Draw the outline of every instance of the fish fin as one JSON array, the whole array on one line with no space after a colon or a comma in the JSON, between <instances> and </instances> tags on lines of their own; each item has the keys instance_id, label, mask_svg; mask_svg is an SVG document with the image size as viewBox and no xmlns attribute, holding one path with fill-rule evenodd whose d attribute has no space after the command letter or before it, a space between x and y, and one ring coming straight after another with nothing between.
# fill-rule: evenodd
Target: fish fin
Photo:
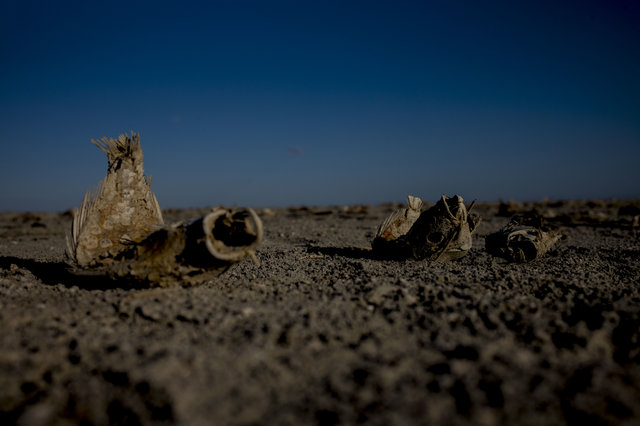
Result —
<instances>
[{"instance_id":1,"label":"fish fin","mask_svg":"<svg viewBox=\"0 0 640 426\"><path fill-rule=\"evenodd\" d=\"M77 263L77 249L81 233L82 233L90 213L93 209L96 201L102 189L102 181L100 181L93 190L86 192L81 203L80 209L74 209L71 230L66 237L67 255L71 262L75 264Z\"/></svg>"}]
</instances>

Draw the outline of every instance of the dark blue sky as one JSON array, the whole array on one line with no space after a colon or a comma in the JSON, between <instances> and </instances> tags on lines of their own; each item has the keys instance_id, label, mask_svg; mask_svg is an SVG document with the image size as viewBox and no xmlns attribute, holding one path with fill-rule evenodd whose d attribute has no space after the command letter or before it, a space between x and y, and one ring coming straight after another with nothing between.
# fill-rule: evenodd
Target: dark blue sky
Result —
<instances>
[{"instance_id":1,"label":"dark blue sky","mask_svg":"<svg viewBox=\"0 0 640 426\"><path fill-rule=\"evenodd\" d=\"M0 12L0 210L62 210L78 205L85 190L93 187L106 173L106 158L89 140L135 130L141 132L147 173L153 175L153 188L163 208L231 204L256 206L371 203L402 200L410 193L434 202L443 193L461 195L468 200L640 197L640 4L636 1L348 1L100 2L2 0Z\"/></svg>"}]
</instances>

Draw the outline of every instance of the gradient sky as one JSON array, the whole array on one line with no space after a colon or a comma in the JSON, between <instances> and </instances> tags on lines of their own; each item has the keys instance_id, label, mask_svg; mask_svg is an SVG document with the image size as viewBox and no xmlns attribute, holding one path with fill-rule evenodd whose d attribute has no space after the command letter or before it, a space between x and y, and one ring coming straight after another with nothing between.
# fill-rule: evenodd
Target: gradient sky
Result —
<instances>
[{"instance_id":1,"label":"gradient sky","mask_svg":"<svg viewBox=\"0 0 640 426\"><path fill-rule=\"evenodd\" d=\"M640 198L640 2L632 0L518 1L218 1L124 2L0 0L0 210L64 210L79 205L84 191L93 187L106 174L106 157L89 140L139 130L148 174L153 176L153 188L162 207L197 207L224 204L255 206L349 204L403 201L409 193L433 202L442 194L461 194L466 200L624 198Z\"/></svg>"}]
</instances>

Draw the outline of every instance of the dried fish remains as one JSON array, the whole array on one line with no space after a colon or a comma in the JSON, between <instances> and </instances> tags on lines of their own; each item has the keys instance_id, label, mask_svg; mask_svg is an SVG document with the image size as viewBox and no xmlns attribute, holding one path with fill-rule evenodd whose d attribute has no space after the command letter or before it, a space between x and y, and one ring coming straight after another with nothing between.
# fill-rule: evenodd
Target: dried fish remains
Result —
<instances>
[{"instance_id":1,"label":"dried fish remains","mask_svg":"<svg viewBox=\"0 0 640 426\"><path fill-rule=\"evenodd\" d=\"M115 278L125 278L156 286L193 285L221 274L233 264L247 257L254 258L254 250L261 242L263 233L261 220L252 209L235 211L219 207L204 216L187 222L164 226L160 208L143 169L143 155L138 134L134 133L130 137L125 134L116 139L104 138L100 141L91 141L108 156L108 170L104 181L92 192L86 193L79 210L75 213L70 234L67 239L67 255L74 272L106 275Z\"/></svg>"},{"instance_id":2,"label":"dried fish remains","mask_svg":"<svg viewBox=\"0 0 640 426\"><path fill-rule=\"evenodd\" d=\"M435 261L445 261L457 259L467 254L472 245L472 235L475 231L480 220L478 216L470 213L473 207L473 203L467 208L462 197L458 195L451 197L443 195L435 205L425 211L421 211L422 201L416 197L409 196L409 206L395 211L381 224L372 243L372 249L382 257L393 258L406 258L425 259Z\"/></svg>"},{"instance_id":3,"label":"dried fish remains","mask_svg":"<svg viewBox=\"0 0 640 426\"><path fill-rule=\"evenodd\" d=\"M536 214L532 214L517 215L513 216L505 227L495 233L488 235L485 240L485 246L487 251L492 254L506 259L513 262L526 262L538 259L556 245L564 236L559 230L547 226L544 222L544 218Z\"/></svg>"}]
</instances>

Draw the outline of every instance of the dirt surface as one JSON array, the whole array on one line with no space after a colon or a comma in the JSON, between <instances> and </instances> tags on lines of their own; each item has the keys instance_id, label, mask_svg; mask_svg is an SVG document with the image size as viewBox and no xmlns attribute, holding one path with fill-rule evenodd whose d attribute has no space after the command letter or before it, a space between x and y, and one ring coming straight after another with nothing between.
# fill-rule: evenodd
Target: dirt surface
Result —
<instances>
[{"instance_id":1,"label":"dirt surface","mask_svg":"<svg viewBox=\"0 0 640 426\"><path fill-rule=\"evenodd\" d=\"M245 260L216 280L194 288L139 289L117 282L68 275L64 262L65 234L71 223L69 213L0 213L0 423L32 425L61 424L139 424L230 425L371 424L488 425L593 424L640 424L640 243L631 226L639 203L576 202L529 205L482 204L474 210L483 217L469 255L453 263L377 260L368 248L378 225L396 205L277 209L261 211L267 238L257 253L260 265ZM483 238L506 224L510 213L536 208L560 227L568 238L538 262L514 265L486 253ZM204 210L166 210L166 222L199 216Z\"/></svg>"}]
</instances>

